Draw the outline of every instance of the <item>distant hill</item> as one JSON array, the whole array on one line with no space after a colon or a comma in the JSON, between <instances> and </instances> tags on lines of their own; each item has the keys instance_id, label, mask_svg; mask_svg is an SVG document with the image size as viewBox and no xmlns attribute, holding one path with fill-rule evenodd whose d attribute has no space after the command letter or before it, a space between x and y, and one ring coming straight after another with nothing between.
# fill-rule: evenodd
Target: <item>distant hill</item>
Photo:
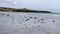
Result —
<instances>
[{"instance_id":1,"label":"distant hill","mask_svg":"<svg viewBox=\"0 0 60 34\"><path fill-rule=\"evenodd\" d=\"M32 10L24 8L25 9L20 9L12 8L4 7L0 7L0 11L11 12L9 11L14 12L33 12L44 13L53 13L49 11L44 11Z\"/></svg>"}]
</instances>

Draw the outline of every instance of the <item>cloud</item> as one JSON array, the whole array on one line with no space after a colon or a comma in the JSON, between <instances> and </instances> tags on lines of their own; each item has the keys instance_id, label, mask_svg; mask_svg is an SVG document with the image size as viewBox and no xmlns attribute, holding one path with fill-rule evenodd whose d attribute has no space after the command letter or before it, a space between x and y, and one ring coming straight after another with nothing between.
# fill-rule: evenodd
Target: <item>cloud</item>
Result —
<instances>
[{"instance_id":1,"label":"cloud","mask_svg":"<svg viewBox=\"0 0 60 34\"><path fill-rule=\"evenodd\" d=\"M60 0L0 0L0 6L5 6L9 7L22 8L27 8L39 10L47 10L52 11L56 10L57 11L56 9L60 9Z\"/></svg>"}]
</instances>

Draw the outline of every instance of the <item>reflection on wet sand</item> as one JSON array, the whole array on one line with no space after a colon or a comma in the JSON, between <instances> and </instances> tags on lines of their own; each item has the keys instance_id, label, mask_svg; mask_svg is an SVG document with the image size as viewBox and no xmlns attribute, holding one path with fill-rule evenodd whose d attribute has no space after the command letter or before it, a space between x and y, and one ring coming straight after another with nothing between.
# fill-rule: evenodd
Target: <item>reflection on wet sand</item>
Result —
<instances>
[{"instance_id":1,"label":"reflection on wet sand","mask_svg":"<svg viewBox=\"0 0 60 34\"><path fill-rule=\"evenodd\" d=\"M50 15L50 17L47 13L47 15L43 15L39 13L40 14L36 13L38 14L32 13L24 13L24 16L23 13L18 13L20 14L16 13L7 13L9 14L5 13L1 13L3 14L0 14L0 31L1 33L5 33L8 32L10 34L10 33L13 34L13 33L18 34L16 33L21 34L52 34L56 33L56 34L60 34L59 31L60 33L59 29L60 31L60 19L55 19L56 17ZM59 16L60 16L60 15L59 14ZM58 28L58 26L59 26L59 27ZM57 32L57 31L58 31L59 32Z\"/></svg>"}]
</instances>

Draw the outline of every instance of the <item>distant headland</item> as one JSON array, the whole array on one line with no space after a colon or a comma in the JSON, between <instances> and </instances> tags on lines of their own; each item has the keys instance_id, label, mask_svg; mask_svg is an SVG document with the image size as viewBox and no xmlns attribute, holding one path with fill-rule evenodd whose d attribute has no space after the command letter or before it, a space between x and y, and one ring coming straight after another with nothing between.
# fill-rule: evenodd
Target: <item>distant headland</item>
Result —
<instances>
[{"instance_id":1,"label":"distant headland","mask_svg":"<svg viewBox=\"0 0 60 34\"><path fill-rule=\"evenodd\" d=\"M42 11L44 10L41 11L37 10L33 10L24 8L22 9L12 8L4 7L0 7L0 11L4 12L2 11L7 12L33 12L44 13L53 13L49 11Z\"/></svg>"}]
</instances>

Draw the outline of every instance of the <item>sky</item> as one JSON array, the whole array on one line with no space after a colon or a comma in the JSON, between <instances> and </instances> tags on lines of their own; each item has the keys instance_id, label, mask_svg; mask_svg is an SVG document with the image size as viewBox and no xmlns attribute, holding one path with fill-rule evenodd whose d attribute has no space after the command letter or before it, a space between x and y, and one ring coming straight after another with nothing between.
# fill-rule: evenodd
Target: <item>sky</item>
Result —
<instances>
[{"instance_id":1,"label":"sky","mask_svg":"<svg viewBox=\"0 0 60 34\"><path fill-rule=\"evenodd\" d=\"M6 7L19 8L24 8L36 10L45 10L53 12L60 13L60 0L0 0L0 7Z\"/></svg>"}]
</instances>

